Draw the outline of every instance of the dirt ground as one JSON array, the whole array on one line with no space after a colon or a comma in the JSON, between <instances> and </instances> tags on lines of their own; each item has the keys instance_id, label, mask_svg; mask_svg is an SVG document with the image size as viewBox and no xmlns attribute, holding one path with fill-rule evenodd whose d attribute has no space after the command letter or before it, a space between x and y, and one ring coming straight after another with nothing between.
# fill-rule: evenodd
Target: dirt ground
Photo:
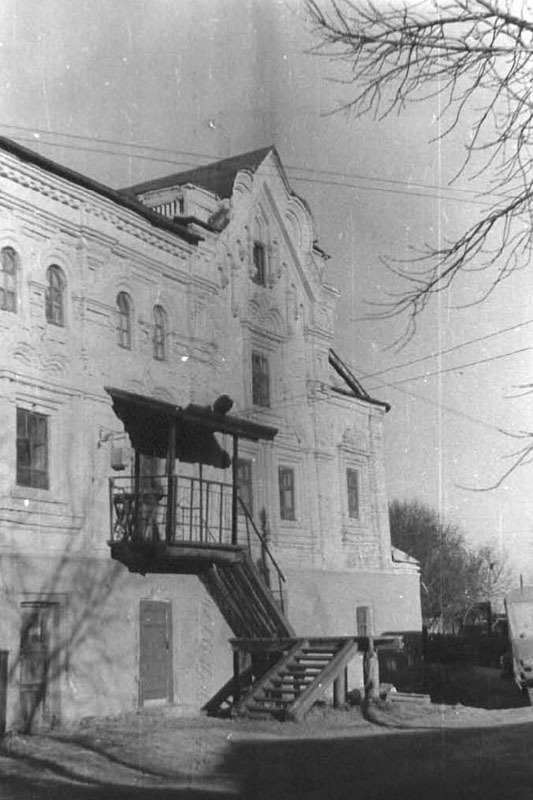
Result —
<instances>
[{"instance_id":1,"label":"dirt ground","mask_svg":"<svg viewBox=\"0 0 533 800\"><path fill-rule=\"evenodd\" d=\"M7 735L0 753L0 799L5 800L94 800L108 798L178 798L238 798L263 800L353 798L400 800L404 798L510 800L531 798L533 791L533 711L511 686L505 689L510 698L519 697L518 707L477 707L396 700L383 701L370 709L365 719L359 706L337 711L319 706L300 724L267 721L183 719L170 708L128 714L115 718L85 719L78 726L46 736Z\"/></svg>"}]
</instances>

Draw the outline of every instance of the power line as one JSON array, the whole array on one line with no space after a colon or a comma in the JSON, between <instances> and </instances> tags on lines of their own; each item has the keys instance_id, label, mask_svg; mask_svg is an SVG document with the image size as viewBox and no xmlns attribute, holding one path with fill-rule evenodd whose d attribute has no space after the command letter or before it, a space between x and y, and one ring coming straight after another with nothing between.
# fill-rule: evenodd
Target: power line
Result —
<instances>
[{"instance_id":1,"label":"power line","mask_svg":"<svg viewBox=\"0 0 533 800\"><path fill-rule=\"evenodd\" d=\"M511 331L515 330L533 323L533 317L521 323L515 325L500 329L485 335L471 339L451 347L433 352L433 353L393 366L384 369L376 372L360 375L364 379L378 377L391 371L404 368L430 359L450 353L472 344L487 340Z\"/></svg>"},{"instance_id":2,"label":"power line","mask_svg":"<svg viewBox=\"0 0 533 800\"><path fill-rule=\"evenodd\" d=\"M424 373L411 377L388 383L381 384L375 387L370 388L369 391L374 391L385 386L393 387L402 384L429 377L448 373L497 360L533 350L533 347L526 347L478 360L451 367Z\"/></svg>"},{"instance_id":3,"label":"power line","mask_svg":"<svg viewBox=\"0 0 533 800\"><path fill-rule=\"evenodd\" d=\"M164 159L151 156L145 156L141 154L128 154L101 148L89 147L81 145L76 145L53 142L44 142L40 140L35 140L19 136L17 139L20 142L36 144L64 149L124 157L125 158L134 158L157 163L161 163L184 166L188 168L195 167L188 162L178 161L175 159Z\"/></svg>"},{"instance_id":4,"label":"power line","mask_svg":"<svg viewBox=\"0 0 533 800\"><path fill-rule=\"evenodd\" d=\"M189 169L196 167L188 162L181 162L175 159L165 159L139 154L129 154L102 148L90 147L79 145L72 145L55 142L47 142L25 138L19 136L17 141L65 149L130 158L134 158L151 162L185 166ZM425 199L442 199L437 195L413 191L404 191L400 189L349 184L344 182L306 178L294 176L291 180L322 185L328 185L361 191L378 192L388 194L399 194L411 197L417 197ZM484 204L480 201L461 199L461 203L473 204L477 205ZM445 198L450 202L459 202L459 198Z\"/></svg>"},{"instance_id":5,"label":"power line","mask_svg":"<svg viewBox=\"0 0 533 800\"><path fill-rule=\"evenodd\" d=\"M118 140L104 138L63 132L31 127L7 124L2 122L0 127L31 133L43 134L49 136L59 136L63 138L72 139L83 141L93 141L102 144L146 150L155 152L168 153L181 156L185 155L194 158L211 158L215 159L218 157L207 154L190 151L182 151L150 145L139 144L132 142L125 142Z\"/></svg>"},{"instance_id":6,"label":"power line","mask_svg":"<svg viewBox=\"0 0 533 800\"><path fill-rule=\"evenodd\" d=\"M379 388L391 388L400 393L429 404L439 409L466 420L474 424L481 426L499 433L511 434L511 432L501 427L497 426L447 405L443 404L438 401L423 396L404 388L400 388L396 383L383 383ZM356 373L361 374L361 370L348 363L348 366Z\"/></svg>"},{"instance_id":7,"label":"power line","mask_svg":"<svg viewBox=\"0 0 533 800\"><path fill-rule=\"evenodd\" d=\"M85 141L92 141L102 144L146 150L161 153L169 153L174 155L217 160L217 155L175 149L97 137L90 137L82 135L16 125L1 123L2 127L25 132L43 134L50 136L59 136L63 138ZM439 191L448 191L454 194L461 193L477 196L480 194L475 190L466 188L452 188L435 184L429 184L421 182L382 177L342 171L327 170L287 164L286 169L313 174L328 175L365 180L377 183L393 184L424 189L435 189Z\"/></svg>"},{"instance_id":8,"label":"power line","mask_svg":"<svg viewBox=\"0 0 533 800\"><path fill-rule=\"evenodd\" d=\"M381 388L389 387L402 394L429 404L437 408L474 424L499 433L512 435L512 432L467 413L427 397L423 396L394 384L390 384L384 383ZM309 395L304 393L292 395L281 401L276 402L271 405L273 409L281 408L285 409L299 407L309 399ZM316 396L312 398L313 402L325 402L331 398ZM358 372L354 366L347 364L354 372ZM348 400L351 396L346 396Z\"/></svg>"},{"instance_id":9,"label":"power line","mask_svg":"<svg viewBox=\"0 0 533 800\"><path fill-rule=\"evenodd\" d=\"M460 200L456 195L462 193L471 193L476 196L476 191L465 189L452 189L436 185L382 178L354 173L339 172L287 165L286 170L315 174L334 175L377 183L390 184L402 186L413 186L423 189L437 189L440 194L387 187L356 185L339 181L293 175L292 180L358 190L378 192L389 194L398 194L429 199L446 199L451 202ZM147 145L143 145L102 138L84 136L21 126L2 124L5 128L27 132L33 132L50 136L59 136L65 138L144 150L160 153L169 153L175 156L185 156L191 158L207 158L217 160L215 156L187 151L178 151ZM40 139L19 137L20 141L49 146L117 156L124 158L132 158L160 163L175 164L193 168L198 165L169 158L159 158L139 153L127 153L92 147L76 146L55 142L44 141ZM487 199L470 199L462 198L460 202L477 205L488 205ZM449 197L441 197L448 192Z\"/></svg>"},{"instance_id":10,"label":"power line","mask_svg":"<svg viewBox=\"0 0 533 800\"><path fill-rule=\"evenodd\" d=\"M405 395L427 403L442 410L464 419L472 423L499 433L510 434L511 432L466 413L452 407L448 406L430 398L425 397L408 390L401 388L394 384L390 384L391 388Z\"/></svg>"},{"instance_id":11,"label":"power line","mask_svg":"<svg viewBox=\"0 0 533 800\"><path fill-rule=\"evenodd\" d=\"M293 176L291 180L309 183L335 186L362 191L367 191L378 192L388 194L397 194L428 199L445 200L449 202L460 202L464 204L483 205L489 206L490 204L485 200L477 200L453 197L445 197L427 192L413 191L407 191L388 187L356 185L341 181L325 180Z\"/></svg>"}]
</instances>

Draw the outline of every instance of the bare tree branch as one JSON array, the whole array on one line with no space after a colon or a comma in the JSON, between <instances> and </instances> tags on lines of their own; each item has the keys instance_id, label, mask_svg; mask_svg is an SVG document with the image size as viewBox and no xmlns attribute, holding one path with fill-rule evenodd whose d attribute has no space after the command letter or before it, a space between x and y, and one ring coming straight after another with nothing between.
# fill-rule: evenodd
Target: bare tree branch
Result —
<instances>
[{"instance_id":1,"label":"bare tree branch","mask_svg":"<svg viewBox=\"0 0 533 800\"><path fill-rule=\"evenodd\" d=\"M489 178L489 187L480 191L480 197L493 199L488 209L480 208L479 218L454 240L435 247L428 244L412 262L386 261L389 267L408 282L408 289L384 305L379 317L407 314L407 339L414 333L417 318L434 296L448 289L461 273L471 269L488 271L488 286L479 303L511 274L530 263L533 247L533 162L530 142L533 123L533 89L530 81L533 65L533 10L526 1L519 16L511 11L511 0L435 0L425 3L378 6L364 0L306 0L311 20L320 41L313 51L347 64L349 71L346 82L352 94L341 108L349 109L358 117L369 113L376 119L404 110L408 104L439 96L441 103L440 122L443 127L438 138L447 136L468 118L471 139L465 143L465 158L454 179L469 170L474 178Z\"/></svg>"}]
</instances>

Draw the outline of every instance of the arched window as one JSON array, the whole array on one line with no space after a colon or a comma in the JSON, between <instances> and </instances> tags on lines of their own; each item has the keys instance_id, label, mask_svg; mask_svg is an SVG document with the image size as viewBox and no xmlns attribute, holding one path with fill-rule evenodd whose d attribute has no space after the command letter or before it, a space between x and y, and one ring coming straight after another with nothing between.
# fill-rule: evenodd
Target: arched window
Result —
<instances>
[{"instance_id":1,"label":"arched window","mask_svg":"<svg viewBox=\"0 0 533 800\"><path fill-rule=\"evenodd\" d=\"M47 271L47 284L45 296L45 300L46 318L49 323L61 326L65 324L64 304L65 280L61 269L56 265L51 265Z\"/></svg>"},{"instance_id":2,"label":"arched window","mask_svg":"<svg viewBox=\"0 0 533 800\"><path fill-rule=\"evenodd\" d=\"M117 332L118 342L119 346L125 349L131 349L131 301L128 294L124 292L120 292L117 296L116 301L118 313Z\"/></svg>"},{"instance_id":3,"label":"arched window","mask_svg":"<svg viewBox=\"0 0 533 800\"><path fill-rule=\"evenodd\" d=\"M16 312L17 299L16 294L17 266L17 255L13 248L9 247L4 247L1 251L1 258L0 309L12 312Z\"/></svg>"},{"instance_id":4,"label":"arched window","mask_svg":"<svg viewBox=\"0 0 533 800\"><path fill-rule=\"evenodd\" d=\"M153 310L154 325L153 334L153 355L156 360L165 360L166 354L166 330L167 326L166 319L166 314L164 310L160 305L156 305Z\"/></svg>"}]
</instances>

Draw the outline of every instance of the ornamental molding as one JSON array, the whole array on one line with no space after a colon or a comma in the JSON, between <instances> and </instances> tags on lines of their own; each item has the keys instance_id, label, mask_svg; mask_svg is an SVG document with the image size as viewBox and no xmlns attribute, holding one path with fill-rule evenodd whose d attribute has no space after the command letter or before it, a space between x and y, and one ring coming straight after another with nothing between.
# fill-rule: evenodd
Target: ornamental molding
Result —
<instances>
[{"instance_id":1,"label":"ornamental molding","mask_svg":"<svg viewBox=\"0 0 533 800\"><path fill-rule=\"evenodd\" d=\"M246 309L246 316L244 320L252 330L276 339L282 340L287 338L287 327L281 313L276 307L272 306L264 294L259 294L248 301Z\"/></svg>"},{"instance_id":2,"label":"ornamental molding","mask_svg":"<svg viewBox=\"0 0 533 800\"><path fill-rule=\"evenodd\" d=\"M166 236L162 233L154 233L151 224L147 221L143 224L126 218L126 214L133 216L136 212L125 209L122 215L114 210L113 201L102 198L99 204L95 199L91 200L86 199L73 190L68 190L59 186L51 180L33 176L17 168L11 167L5 163L0 162L0 176L12 182L72 209L81 212L112 225L115 229L142 241L147 244L177 257L182 257L188 250L185 243L179 245L168 239L177 235L170 232Z\"/></svg>"},{"instance_id":3,"label":"ornamental molding","mask_svg":"<svg viewBox=\"0 0 533 800\"><path fill-rule=\"evenodd\" d=\"M48 353L38 353L35 348L28 343L20 340L15 346L13 352L13 360L24 367L40 374L53 381L63 376L67 370L68 364L68 359L65 355L56 352Z\"/></svg>"}]
</instances>

